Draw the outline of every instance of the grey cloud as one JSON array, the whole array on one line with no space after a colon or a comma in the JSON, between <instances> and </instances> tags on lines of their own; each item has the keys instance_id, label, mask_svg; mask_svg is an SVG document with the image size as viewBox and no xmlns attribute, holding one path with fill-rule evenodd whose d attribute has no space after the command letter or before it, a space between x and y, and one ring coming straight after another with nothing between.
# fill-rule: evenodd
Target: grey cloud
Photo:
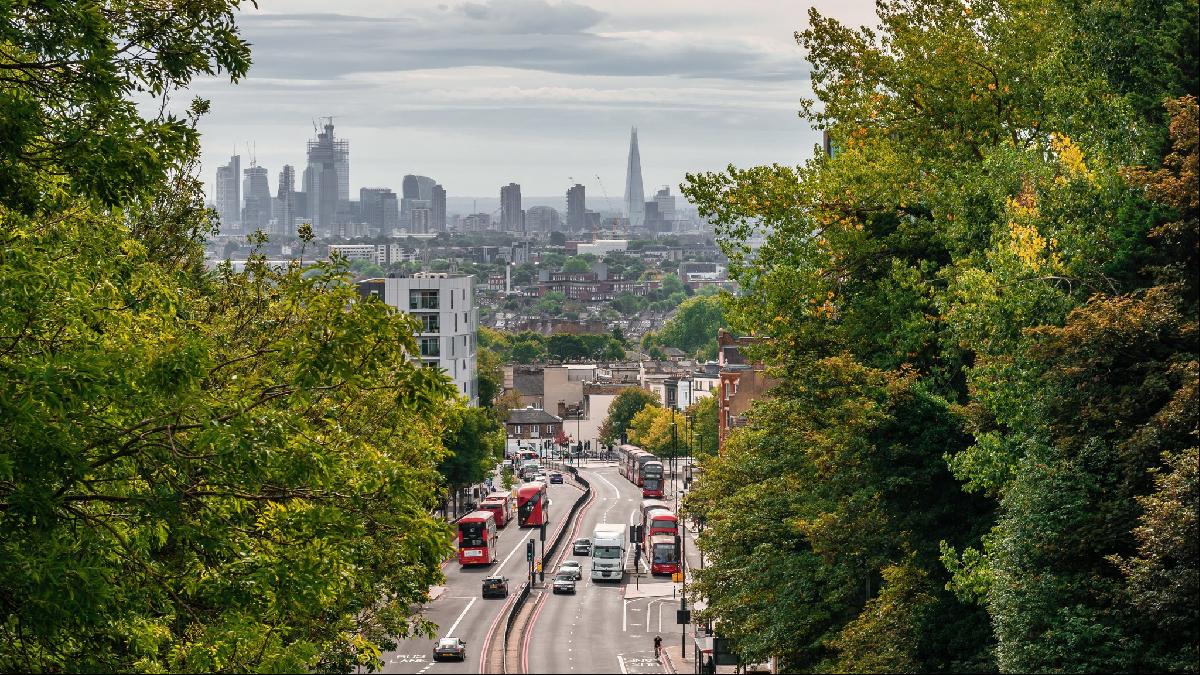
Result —
<instances>
[{"instance_id":1,"label":"grey cloud","mask_svg":"<svg viewBox=\"0 0 1200 675\"><path fill-rule=\"evenodd\" d=\"M503 16L495 5L465 5L448 12L398 19L378 19L337 14L249 15L241 22L248 40L254 45L255 64L249 76L273 78L331 79L353 72L418 70L474 66L497 66L590 76L665 75L693 78L718 78L763 81L804 79L808 75L799 51L790 59L749 47L726 44L657 44L631 36L603 36L584 30L599 20L599 13L577 4L552 6L531 0L504 6ZM538 19L538 7L556 8ZM468 12L477 12L481 18L469 18Z\"/></svg>"}]
</instances>

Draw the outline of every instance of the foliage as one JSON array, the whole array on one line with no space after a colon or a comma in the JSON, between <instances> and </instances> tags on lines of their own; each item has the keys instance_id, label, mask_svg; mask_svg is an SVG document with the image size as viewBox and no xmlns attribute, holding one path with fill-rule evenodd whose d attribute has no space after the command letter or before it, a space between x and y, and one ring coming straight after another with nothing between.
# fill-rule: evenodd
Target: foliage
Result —
<instances>
[{"instance_id":1,"label":"foliage","mask_svg":"<svg viewBox=\"0 0 1200 675\"><path fill-rule=\"evenodd\" d=\"M622 438L626 438L634 416L647 406L660 406L661 402L656 395L640 388L630 387L617 394L610 405L608 414L602 425L599 433L601 441L609 445L620 442Z\"/></svg>"},{"instance_id":2,"label":"foliage","mask_svg":"<svg viewBox=\"0 0 1200 675\"><path fill-rule=\"evenodd\" d=\"M585 258L577 256L573 256L565 260L561 268L562 272L575 274L591 272L591 263Z\"/></svg>"},{"instance_id":3,"label":"foliage","mask_svg":"<svg viewBox=\"0 0 1200 675\"><path fill-rule=\"evenodd\" d=\"M535 311L552 316L557 316L562 314L566 297L561 291L549 291L542 296L534 305Z\"/></svg>"},{"instance_id":4,"label":"foliage","mask_svg":"<svg viewBox=\"0 0 1200 675\"><path fill-rule=\"evenodd\" d=\"M716 337L719 329L729 327L725 319L724 302L721 296L708 295L689 298L683 301L678 310L663 326L660 330L646 335L643 344L647 346L655 345L675 347L685 352L706 360L715 359L717 350Z\"/></svg>"},{"instance_id":5,"label":"foliage","mask_svg":"<svg viewBox=\"0 0 1200 675\"><path fill-rule=\"evenodd\" d=\"M436 468L442 457L443 414L456 395L446 377L408 362L416 324L383 303L360 298L343 263L273 269L255 254L240 274L227 265L205 270L202 243L216 226L194 174L198 140L194 124L208 103L194 102L189 118L139 116L135 95L162 97L198 76L225 71L235 80L246 74L250 55L232 20L237 1L205 0L173 5L132 0L116 3L10 3L0 10L0 137L0 504L0 670L119 672L350 672L356 665L379 666L379 654L409 634L432 634L434 627L415 612L442 575L439 564L449 551L449 528L428 513L441 499Z\"/></svg>"},{"instance_id":6,"label":"foliage","mask_svg":"<svg viewBox=\"0 0 1200 675\"><path fill-rule=\"evenodd\" d=\"M729 299L728 320L737 331L767 336L754 349L782 380L771 401L757 403L748 428L732 434L724 457L711 458L689 504L715 525L700 540L712 562L695 585L744 658L782 657L788 670L969 670L1062 671L1197 670L1195 604L1181 600L1196 578L1195 539L1182 515L1195 499L1182 485L1182 462L1196 445L1197 253L1195 72L1196 4L1063 0L1048 2L879 2L877 29L852 29L811 10L808 28L797 36L811 63L814 100L803 103L802 116L829 134L832 148L799 167L768 166L689 176L683 192L715 224L743 295ZM782 561L761 575L739 574L769 553ZM764 231L767 241L752 251L748 240Z\"/></svg>"},{"instance_id":7,"label":"foliage","mask_svg":"<svg viewBox=\"0 0 1200 675\"><path fill-rule=\"evenodd\" d=\"M629 424L628 435L629 441L647 451L660 457L670 456L673 452L686 453L686 439L683 432L684 418L676 411L653 404L647 404L643 409L634 415Z\"/></svg>"},{"instance_id":8,"label":"foliage","mask_svg":"<svg viewBox=\"0 0 1200 675\"><path fill-rule=\"evenodd\" d=\"M715 454L718 447L718 420L717 398L715 393L701 398L687 408L686 413L691 419L691 437L689 443L690 454L697 456L706 456Z\"/></svg>"},{"instance_id":9,"label":"foliage","mask_svg":"<svg viewBox=\"0 0 1200 675\"><path fill-rule=\"evenodd\" d=\"M490 472L491 468L503 457L505 442L504 428L497 416L483 408L459 405L446 414L446 429L443 433L443 444L447 452L437 469L452 488L481 482Z\"/></svg>"}]
</instances>

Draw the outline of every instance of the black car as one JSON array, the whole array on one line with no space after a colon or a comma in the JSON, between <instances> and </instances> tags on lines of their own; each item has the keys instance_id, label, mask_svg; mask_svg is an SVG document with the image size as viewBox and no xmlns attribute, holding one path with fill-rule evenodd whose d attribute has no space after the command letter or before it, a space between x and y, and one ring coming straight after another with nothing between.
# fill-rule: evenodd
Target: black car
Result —
<instances>
[{"instance_id":1,"label":"black car","mask_svg":"<svg viewBox=\"0 0 1200 675\"><path fill-rule=\"evenodd\" d=\"M508 596L509 590L507 578L497 575L484 578L482 582L482 597L486 598L493 597L497 597L504 598Z\"/></svg>"},{"instance_id":2,"label":"black car","mask_svg":"<svg viewBox=\"0 0 1200 675\"><path fill-rule=\"evenodd\" d=\"M564 484L564 478L562 474L558 472L553 472L549 474L549 483L554 484Z\"/></svg>"},{"instance_id":3,"label":"black car","mask_svg":"<svg viewBox=\"0 0 1200 675\"><path fill-rule=\"evenodd\" d=\"M573 546L573 555L590 555L592 546L591 540L587 538L579 538L574 541Z\"/></svg>"}]
</instances>

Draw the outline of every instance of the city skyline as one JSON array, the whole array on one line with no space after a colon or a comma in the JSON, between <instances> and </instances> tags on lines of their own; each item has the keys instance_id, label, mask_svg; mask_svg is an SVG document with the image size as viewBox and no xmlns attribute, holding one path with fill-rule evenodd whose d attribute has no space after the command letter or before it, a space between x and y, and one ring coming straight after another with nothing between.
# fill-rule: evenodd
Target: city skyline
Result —
<instances>
[{"instance_id":1,"label":"city skyline","mask_svg":"<svg viewBox=\"0 0 1200 675\"><path fill-rule=\"evenodd\" d=\"M246 79L234 86L221 76L197 80L191 93L212 100L212 112L201 120L203 175L210 190L216 167L253 146L258 164L276 171L285 164L303 166L302 144L312 135L313 121L329 115L356 152L348 187L398 187L404 174L435 175L451 196L487 197L509 182L520 183L527 195L560 195L578 181L600 197L599 175L612 199L621 201L629 127L639 126L645 185L670 185L675 192L685 173L768 163L798 164L808 159L821 137L797 117L798 99L809 95L807 62L791 34L807 25L803 6L759 1L752 8L664 1L651 7L623 1L581 3L520 0L458 4L358 2L339 4L340 14L321 13L328 3L297 0L242 10L238 20L254 49L254 63ZM872 3L817 2L820 11L856 23L875 23Z\"/></svg>"}]
</instances>

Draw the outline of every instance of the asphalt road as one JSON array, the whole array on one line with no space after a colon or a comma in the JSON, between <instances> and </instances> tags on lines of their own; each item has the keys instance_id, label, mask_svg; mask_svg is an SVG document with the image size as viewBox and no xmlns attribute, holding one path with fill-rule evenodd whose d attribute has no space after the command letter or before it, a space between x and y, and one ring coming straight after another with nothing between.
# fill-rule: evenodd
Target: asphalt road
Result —
<instances>
[{"instance_id":1,"label":"asphalt road","mask_svg":"<svg viewBox=\"0 0 1200 675\"><path fill-rule=\"evenodd\" d=\"M592 582L588 576L578 584L576 596L547 594L531 623L524 649L526 673L662 673L667 671L653 655L653 637L661 634L666 645L679 638L679 627L675 622L679 588L665 577L652 577L644 571L640 578L628 573L622 583ZM590 481L596 498L578 521L577 532L571 537L590 536L595 525L606 522L630 524L640 517L641 490L621 477L614 466L595 470L586 469L581 473ZM587 558L573 555L567 547L564 559L578 559L587 568ZM688 560L698 565L698 558L689 550ZM689 536L688 545L695 548Z\"/></svg>"},{"instance_id":2,"label":"asphalt road","mask_svg":"<svg viewBox=\"0 0 1200 675\"><path fill-rule=\"evenodd\" d=\"M425 606L425 616L439 625L437 637L459 637L467 642L467 658L465 662L432 662L432 651L436 640L420 638L402 641L394 652L384 653L382 673L479 673L479 656L489 629L507 603L503 598L481 598L481 583L483 578L498 571L509 579L510 599L514 598L527 577L526 541L530 538L538 539L539 528L519 528L514 520L499 532L500 556L497 562L489 566L462 567L454 560L445 566L447 579L446 588L440 596ZM581 493L578 487L567 485L549 485L550 519L547 529L547 542L551 541L573 503Z\"/></svg>"}]
</instances>

